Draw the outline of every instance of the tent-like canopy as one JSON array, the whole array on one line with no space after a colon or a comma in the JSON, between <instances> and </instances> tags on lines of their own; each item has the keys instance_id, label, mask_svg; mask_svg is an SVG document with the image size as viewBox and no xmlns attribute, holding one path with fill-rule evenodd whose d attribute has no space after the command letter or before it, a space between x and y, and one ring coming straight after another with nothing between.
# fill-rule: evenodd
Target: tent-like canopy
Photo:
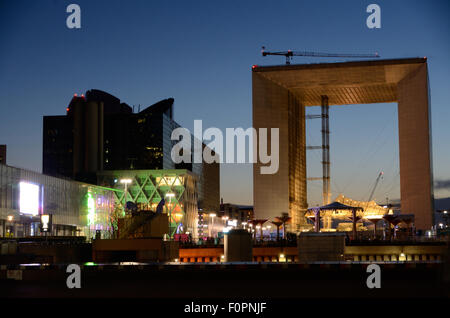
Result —
<instances>
[{"instance_id":1,"label":"tent-like canopy","mask_svg":"<svg viewBox=\"0 0 450 318\"><path fill-rule=\"evenodd\" d=\"M352 211L352 217L351 217L353 224L353 237L355 240L356 236L356 222L361 218L356 215L357 210L358 211L363 211L363 208L361 207L348 206L339 202L334 202L327 205L309 208L308 211L313 212L314 214L315 231L320 233L320 212L323 211L332 211L345 210Z\"/></svg>"},{"instance_id":2,"label":"tent-like canopy","mask_svg":"<svg viewBox=\"0 0 450 318\"><path fill-rule=\"evenodd\" d=\"M329 210L333 211L338 210L352 210L350 211L357 210L363 210L363 208L359 207L355 207L346 205L339 202L334 202L327 205L316 207L312 207L307 210L310 211L317 211L317 210L321 211L325 211Z\"/></svg>"}]
</instances>

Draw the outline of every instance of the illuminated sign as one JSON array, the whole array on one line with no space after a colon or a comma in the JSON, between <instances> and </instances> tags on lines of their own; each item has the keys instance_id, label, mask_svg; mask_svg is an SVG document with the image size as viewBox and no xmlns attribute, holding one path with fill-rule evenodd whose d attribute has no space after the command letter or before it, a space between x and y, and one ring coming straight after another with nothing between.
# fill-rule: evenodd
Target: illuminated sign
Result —
<instances>
[{"instance_id":1,"label":"illuminated sign","mask_svg":"<svg viewBox=\"0 0 450 318\"><path fill-rule=\"evenodd\" d=\"M52 215L47 214L43 214L42 216L41 214L41 231L44 232L51 232L52 228Z\"/></svg>"},{"instance_id":2,"label":"illuminated sign","mask_svg":"<svg viewBox=\"0 0 450 318\"><path fill-rule=\"evenodd\" d=\"M19 187L20 185L20 196L19 200L20 206L20 213L29 214L34 216L39 214L39 186L37 185L25 182L20 182Z\"/></svg>"}]
</instances>

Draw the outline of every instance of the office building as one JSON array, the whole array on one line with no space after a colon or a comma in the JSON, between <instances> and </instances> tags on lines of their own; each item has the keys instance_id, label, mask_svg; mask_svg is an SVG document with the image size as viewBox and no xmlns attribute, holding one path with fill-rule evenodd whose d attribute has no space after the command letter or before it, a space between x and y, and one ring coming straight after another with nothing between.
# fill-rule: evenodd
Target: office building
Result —
<instances>
[{"instance_id":1,"label":"office building","mask_svg":"<svg viewBox=\"0 0 450 318\"><path fill-rule=\"evenodd\" d=\"M54 176L62 176L81 181L95 184L97 180L97 173L104 171L131 170L164 170L187 169L197 176L198 208L213 211L219 211L219 198L220 176L218 163L209 164L203 163L187 163L175 164L171 159L171 147L178 141L171 141L172 130L180 126L173 120L173 110L174 98L168 98L141 110L140 106L135 113L132 107L122 102L117 98L105 92L93 89L80 96L74 95L66 109L66 116L45 116L43 134L43 173Z\"/></svg>"},{"instance_id":2,"label":"office building","mask_svg":"<svg viewBox=\"0 0 450 318\"><path fill-rule=\"evenodd\" d=\"M276 66L255 66L252 70L253 92L253 126L258 130L262 128L279 128L279 171L274 174L261 174L260 169L264 164L259 162L254 165L254 210L257 218L272 219L284 211L288 211L292 219L294 231L301 231L306 225L305 213L308 206L307 201L306 172L305 107L314 106L322 106L322 121L328 123L328 106L337 105L387 103L397 102L398 118L401 209L403 214L415 214L415 228L425 230L432 228L434 207L432 166L430 101L427 58L406 58L402 59ZM324 201L330 201L330 176L329 143L323 143L321 150L329 156L323 156L323 191ZM328 140L329 131L327 125L322 125L323 140ZM335 129L351 129L351 127L339 127Z\"/></svg>"}]
</instances>

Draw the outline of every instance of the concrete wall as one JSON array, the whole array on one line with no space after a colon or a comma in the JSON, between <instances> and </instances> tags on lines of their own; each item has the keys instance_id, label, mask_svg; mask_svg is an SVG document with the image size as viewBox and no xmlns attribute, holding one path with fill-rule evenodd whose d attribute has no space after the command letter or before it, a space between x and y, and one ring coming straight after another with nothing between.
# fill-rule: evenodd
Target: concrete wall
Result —
<instances>
[{"instance_id":1,"label":"concrete wall","mask_svg":"<svg viewBox=\"0 0 450 318\"><path fill-rule=\"evenodd\" d=\"M279 128L279 171L275 174L260 174L261 163L254 164L253 172L254 190L254 206L255 216L259 219L273 219L273 217L289 211L289 155L288 112L288 90L272 82L257 74L253 73L253 126L258 132L260 128L268 128L268 144L270 144L270 128Z\"/></svg>"},{"instance_id":2,"label":"concrete wall","mask_svg":"<svg viewBox=\"0 0 450 318\"><path fill-rule=\"evenodd\" d=\"M229 233L225 234L224 241L224 253L226 262L235 262L252 261L252 237L250 233L245 230L231 230Z\"/></svg>"},{"instance_id":3,"label":"concrete wall","mask_svg":"<svg viewBox=\"0 0 450 318\"><path fill-rule=\"evenodd\" d=\"M424 245L390 245L386 246L345 246L345 253L346 259L350 259L354 261L432 261L444 259L448 249L447 245L434 245L430 246Z\"/></svg>"},{"instance_id":4,"label":"concrete wall","mask_svg":"<svg viewBox=\"0 0 450 318\"><path fill-rule=\"evenodd\" d=\"M429 89L428 84L427 65L423 64L415 71L409 74L402 80L398 84L398 113L399 135L400 173L401 206L402 214L407 214L411 213L415 215L415 225L417 229L430 229L433 224L433 209L434 205L433 190L432 162L431 141L431 117L428 91Z\"/></svg>"},{"instance_id":5,"label":"concrete wall","mask_svg":"<svg viewBox=\"0 0 450 318\"><path fill-rule=\"evenodd\" d=\"M143 262L156 261L172 261L179 256L179 246L178 242L172 241L163 241L157 238L148 238L146 239L124 239L102 240L95 240L92 245L92 255L94 262L108 262L122 260L122 262L126 256L128 261L139 261Z\"/></svg>"},{"instance_id":6,"label":"concrete wall","mask_svg":"<svg viewBox=\"0 0 450 318\"><path fill-rule=\"evenodd\" d=\"M344 258L345 238L345 234L341 233L301 233L298 238L297 244L300 262L327 261L342 261Z\"/></svg>"}]
</instances>

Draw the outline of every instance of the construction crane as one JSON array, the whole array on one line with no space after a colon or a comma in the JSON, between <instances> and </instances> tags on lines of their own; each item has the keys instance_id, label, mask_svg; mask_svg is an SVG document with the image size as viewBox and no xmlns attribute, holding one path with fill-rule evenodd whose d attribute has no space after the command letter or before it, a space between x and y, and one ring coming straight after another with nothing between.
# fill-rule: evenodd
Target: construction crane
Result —
<instances>
[{"instance_id":1,"label":"construction crane","mask_svg":"<svg viewBox=\"0 0 450 318\"><path fill-rule=\"evenodd\" d=\"M335 57L356 58L380 58L378 51L374 54L349 54L327 53L320 52L304 51L294 51L290 50L286 51L273 52L265 51L265 47L263 45L262 50L262 56L273 55L281 56L285 56L286 60L286 64L289 65L291 62L293 56L297 56L318 57Z\"/></svg>"},{"instance_id":2,"label":"construction crane","mask_svg":"<svg viewBox=\"0 0 450 318\"><path fill-rule=\"evenodd\" d=\"M374 194L378 184L384 173L382 172L384 171L381 171L378 176L376 180L373 188L371 192L368 200L366 201L369 202L370 202Z\"/></svg>"}]
</instances>

